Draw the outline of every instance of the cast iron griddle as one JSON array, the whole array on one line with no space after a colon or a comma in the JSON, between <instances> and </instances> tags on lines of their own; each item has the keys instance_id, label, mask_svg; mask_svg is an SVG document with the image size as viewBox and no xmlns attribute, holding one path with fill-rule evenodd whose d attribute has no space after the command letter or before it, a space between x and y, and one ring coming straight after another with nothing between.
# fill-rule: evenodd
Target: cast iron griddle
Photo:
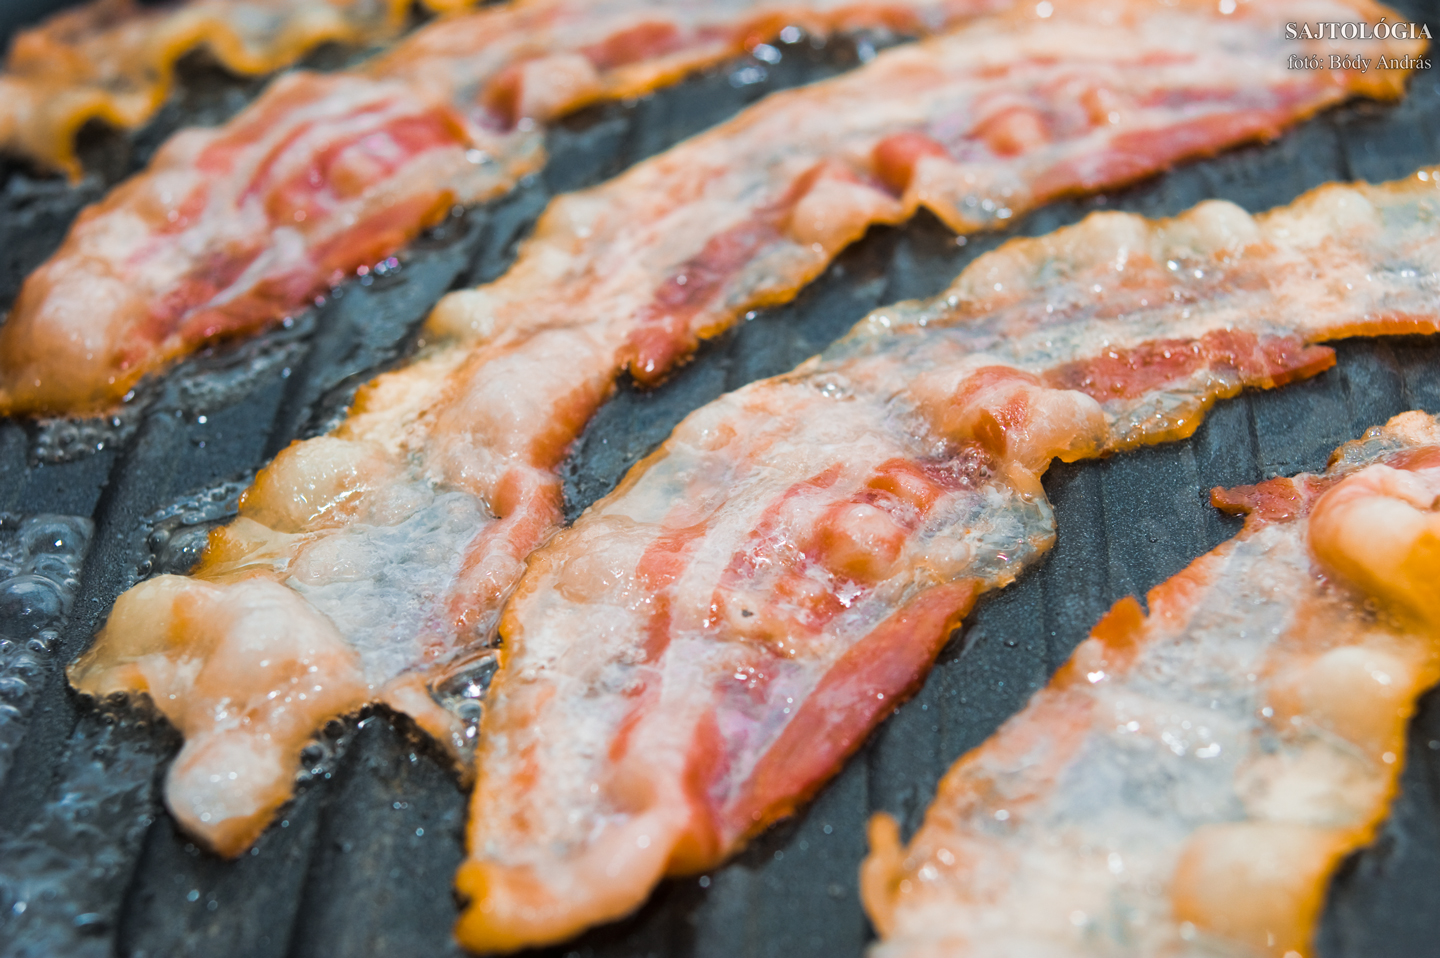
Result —
<instances>
[{"instance_id":1,"label":"cast iron griddle","mask_svg":"<svg viewBox=\"0 0 1440 958\"><path fill-rule=\"evenodd\" d=\"M419 321L444 290L496 277L551 193L596 182L731 114L764 93L851 67L879 37L785 47L781 64L736 63L639 102L586 111L551 134L551 166L508 199L449 221L405 256L401 268L347 287L324 307L256 340L199 355L148 388L115 421L78 424L0 423L0 549L0 769L0 913L0 955L247 958L458 955L448 932L457 912L449 882L462 854L464 795L438 753L387 712L333 724L312 748L297 796L250 852L229 863L199 850L176 831L158 798L177 736L142 708L82 703L66 690L61 668L86 646L119 592L144 575L189 568L210 525L230 514L242 484L288 441L326 429L360 382L404 356ZM1208 488L1322 467L1332 448L1406 408L1440 412L1440 341L1393 339L1343 342L1338 366L1314 380L1221 403L1191 440L1097 462L1053 467L1045 481L1059 524L1056 550L1013 586L982 601L916 698L898 709L806 811L769 831L727 866L703 877L665 883L637 915L545 952L555 956L859 956L872 936L855 889L866 817L883 808L914 829L943 770L1023 705L1114 600L1158 583L1239 528L1207 505ZM688 411L741 383L790 369L881 303L939 292L965 263L1010 235L1045 233L1102 206L1167 216L1212 196L1264 210L1330 179L1391 179L1440 159L1440 74L1422 73L1401 106L1353 105L1306 123L1277 142L1196 163L1111 196L1050 206L1003 234L961 243L926 215L903 229L874 229L790 306L765 312L703 348L692 364L650 394L625 385L590 426L565 467L569 516L603 494ZM1440 953L1440 695L1429 695L1413 724L1401 795L1378 841L1346 862L1333 882L1318 941L1322 958L1422 958ZM51 252L78 208L143 160L168 130L187 122L217 122L252 98L259 84L225 78L192 56L181 91L150 128L129 139L91 130L86 148L99 176L76 188L8 166L0 177L0 309L9 305L25 272ZM64 580L63 564L84 556L72 605L16 586L3 563L29 543L23 559ZM22 525L17 517L38 513L94 519L87 553L84 525ZM1436 28L1436 0L1396 4ZM346 59L330 50L311 59L322 66Z\"/></svg>"}]
</instances>

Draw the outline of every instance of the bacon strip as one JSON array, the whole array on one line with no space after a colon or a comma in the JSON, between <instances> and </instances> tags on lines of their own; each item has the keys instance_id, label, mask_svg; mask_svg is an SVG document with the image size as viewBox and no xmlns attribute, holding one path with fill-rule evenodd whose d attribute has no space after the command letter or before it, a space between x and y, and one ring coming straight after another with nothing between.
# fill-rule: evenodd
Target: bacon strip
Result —
<instances>
[{"instance_id":1,"label":"bacon strip","mask_svg":"<svg viewBox=\"0 0 1440 958\"><path fill-rule=\"evenodd\" d=\"M1419 695L1440 677L1440 600L1433 585L1440 572L1440 423L1411 411L1343 448L1325 475L1304 475L1214 494L1222 508L1251 514L1242 533L1147 594L1148 616L1132 597L1121 600L1025 710L953 766L909 847L900 845L896 821L880 814L871 824L872 853L862 867L861 897L884 942L870 950L873 958L955 955L1307 955L1331 873L1344 856L1372 839L1396 789L1407 723Z\"/></svg>"},{"instance_id":2,"label":"bacon strip","mask_svg":"<svg viewBox=\"0 0 1440 958\"><path fill-rule=\"evenodd\" d=\"M544 163L543 123L588 103L638 95L746 50L793 24L817 34L872 25L922 34L1010 2L1005 0L731 0L703 4L685 0L530 0L431 24L359 70L333 74L292 73L278 80L250 107L221 128L183 131L165 144L148 168L83 213L57 253L28 278L0 335L0 414L84 414L111 408L141 377L217 338L252 333L304 308L347 275L395 252L455 206L494 199ZM1327 81L1328 103L1346 85ZM1398 93L1397 73L1379 86Z\"/></svg>"},{"instance_id":3,"label":"bacon strip","mask_svg":"<svg viewBox=\"0 0 1440 958\"><path fill-rule=\"evenodd\" d=\"M19 33L13 40L0 79L0 151L26 156L45 167L60 170L77 180L83 171L73 149L76 135L85 123L97 119L123 129L138 127L153 115L168 96L177 60L195 49L206 48L224 68L241 75L261 75L289 65L327 41L355 45L386 39L403 29L411 0L196 0L160 9L142 7L136 0L94 0L81 8L53 16L39 26ZM431 10L458 9L469 4L464 0L425 0Z\"/></svg>"},{"instance_id":4,"label":"bacon strip","mask_svg":"<svg viewBox=\"0 0 1440 958\"><path fill-rule=\"evenodd\" d=\"M1279 97L1297 115L1346 92L1340 85L1274 68L1281 19L1337 9L1327 1L1277 2L1235 21L1211 8L1170 10L1146 3L1088 5L1041 20L1016 16L881 56L855 74L767 100L726 125L639 166L610 184L554 202L516 266L500 282L446 299L432 317L431 336L446 337L407 368L381 377L359 395L348 419L333 435L292 446L258 477L233 525L217 532L193 578L158 577L122 596L96 646L71 677L84 692L146 691L188 737L167 789L171 809L187 829L232 855L250 842L289 793L293 764L311 729L362 700L386 700L463 754L466 732L427 692L485 650L527 559L561 524L559 464L623 367L649 355L657 376L702 333L719 328L750 307L788 296L871 219L895 218L922 202L995 224L1003 184L1113 148L1113 131L1189 129L1200 116L1224 121ZM1079 131L1032 156L996 157L973 131L944 134L967 161L924 157L902 196L876 186L871 165L881 146L928 123L935 135L1022 81L1035 85L1030 102L1048 115L1068 116L1077 84L1166 104L1125 107L1127 120ZM947 587L895 621L943 622L965 603ZM645 575L662 589L669 566L684 567L686 540L677 530L672 555L657 555ZM927 481L940 493L968 489L966 474L941 471ZM1236 79L1230 101L1211 96L1217 74ZM617 886L632 905L649 881L637 873L640 885ZM277 611L264 627L251 617L255 602ZM1247 366L1234 387L1270 373ZM774 794L796 794L779 769ZM1036 198L1011 191L1012 210ZM656 625L656 654L663 654L665 629ZM851 739L842 727L834 738L841 751ZM899 461L896 483L912 483Z\"/></svg>"},{"instance_id":5,"label":"bacon strip","mask_svg":"<svg viewBox=\"0 0 1440 958\"><path fill-rule=\"evenodd\" d=\"M1041 239L1017 240L973 262L945 295L875 311L841 342L788 375L750 385L695 412L613 492L533 556L502 621L500 659L481 733L467 860L456 883L470 904L457 929L461 941L476 950L505 950L559 939L635 908L661 877L709 869L813 794L884 715L915 688L977 593L1005 586L1050 548L1055 525L1039 479L1054 456L1069 461L1190 434L1214 399L1311 375L1333 364L1331 350L1310 343L1343 335L1436 331L1440 326L1440 233L1440 181L1427 171L1386 186L1329 186L1258 218L1224 202L1208 202L1169 222L1107 212Z\"/></svg>"}]
</instances>

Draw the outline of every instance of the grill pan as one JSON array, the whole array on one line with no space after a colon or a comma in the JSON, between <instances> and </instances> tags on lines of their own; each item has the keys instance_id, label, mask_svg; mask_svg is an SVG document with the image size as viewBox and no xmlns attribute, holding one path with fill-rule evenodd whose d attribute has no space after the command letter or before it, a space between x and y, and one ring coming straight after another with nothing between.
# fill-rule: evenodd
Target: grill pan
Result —
<instances>
[{"instance_id":1,"label":"grill pan","mask_svg":"<svg viewBox=\"0 0 1440 958\"><path fill-rule=\"evenodd\" d=\"M228 863L197 848L178 832L160 802L160 786L179 737L141 706L83 703L65 688L62 667L85 648L119 593L145 575L186 570L253 472L293 439L321 432L337 419L357 384L404 357L428 308L445 290L498 277L550 194L598 182L769 93L852 67L886 37L785 45L781 63L736 62L636 102L589 109L550 133L551 164L505 200L451 219L410 249L398 270L345 286L327 305L255 340L202 352L146 387L116 418L79 424L0 421L0 794L0 957L301 958L458 956L450 880L461 858L465 797L441 755L402 720L380 709L329 726L308 752L297 795L251 851ZM855 890L866 817L886 809L913 831L944 769L1018 710L1117 598L1146 591L1239 529L1207 504L1208 489L1323 467L1330 450L1405 408L1440 413L1440 341L1394 338L1341 342L1338 366L1312 380L1219 403L1192 439L1099 461L1053 466L1044 482L1059 526L1055 551L1011 587L981 601L914 699L898 708L809 807L768 831L725 867L697 878L665 882L637 915L535 955L692 958L857 956L873 938ZM689 411L738 385L792 368L883 302L936 293L971 259L1013 235L1040 235L1104 207L1167 216L1213 196L1261 211L1331 179L1387 180L1440 160L1440 74L1422 72L1401 105L1354 104L1305 123L1274 143L1230 152L1104 196L1049 205L1003 233L962 243L926 213L904 228L874 228L790 305L766 311L703 347L692 363L650 393L625 383L590 425L564 468L568 518L605 493ZM1332 882L1316 945L1321 958L1426 958L1440 953L1440 693L1428 694L1412 724L1400 795L1376 842L1346 860ZM91 178L75 188L12 164L0 170L0 308L11 302L25 273L53 251L76 212L133 169L178 125L219 122L249 101L263 84L228 77L191 55L178 94L149 127L130 137L91 128L83 138ZM6 555L33 563L47 549L80 570L69 602L37 600L6 577ZM1437 31L1440 2L1412 0L1394 6ZM352 58L331 49L310 58L321 69ZM58 526L40 514L87 518Z\"/></svg>"}]
</instances>

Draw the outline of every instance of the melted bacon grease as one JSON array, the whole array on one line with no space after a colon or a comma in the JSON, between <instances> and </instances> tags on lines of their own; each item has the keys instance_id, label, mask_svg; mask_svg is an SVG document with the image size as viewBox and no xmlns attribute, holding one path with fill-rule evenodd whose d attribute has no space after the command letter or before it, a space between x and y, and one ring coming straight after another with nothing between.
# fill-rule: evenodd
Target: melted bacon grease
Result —
<instances>
[{"instance_id":1,"label":"melted bacon grease","mask_svg":"<svg viewBox=\"0 0 1440 958\"><path fill-rule=\"evenodd\" d=\"M348 420L331 435L289 447L257 478L233 524L217 532L193 578L157 577L122 596L106 629L71 677L84 692L146 691L187 736L167 790L170 807L189 830L223 852L234 853L251 841L290 791L290 770L311 729L369 699L386 700L448 743L463 745L463 730L427 691L482 654L528 557L560 524L557 465L626 364L658 376L696 341L754 306L788 297L870 221L897 218L924 202L962 226L998 224L1001 200L1018 209L1045 196L1024 185L1057 166L1100 171L1071 190L1138 175L1132 144L1140 130L1153 131L1143 169L1255 136L1347 94L1352 81L1392 90L1398 76L1302 78L1274 66L1281 20L1321 9L1306 0L1243 16L1150 4L1090 5L1040 21L1016 16L884 55L850 76L771 98L730 123L637 167L610 184L554 202L510 273L494 285L448 297L431 317L431 334L441 339L405 369L381 377L361 392ZM1020 469L993 437L1012 427L1010 407L996 401L953 429L992 439L953 462L895 444L876 420L877 442L897 459L894 497L915 497L915 530L940 498L977 517L976 477ZM1217 390L1301 374L1326 356L1252 336L1211 339L1184 374ZM1030 153L997 154L960 118L1012 88L1014 76L1025 77L1034 109L1074 121L1054 143ZM902 194L879 184L893 163L893 143L919 129L947 138L950 158L921 154ZM871 567L866 525L890 508L858 500L830 547L861 569ZM1136 101L1099 127L1072 115L1074 89L1087 83ZM898 616L919 616L936 631L962 602L946 590ZM1259 229L1231 206L1183 220L1207 242L1218 243L1207 216ZM759 823L796 801L783 774L754 812ZM1116 415L1136 415L1153 394L1119 402ZM1094 410L1067 397L1055 408L1093 419ZM1218 297L1221 289L1186 279L1176 288ZM784 587L809 591L823 612L834 603L799 580ZM932 378L936 404L951 409L944 383ZM632 905L650 880L620 889ZM1088 227L1103 236L1131 220ZM862 494L846 479L832 493ZM895 353L896 376L914 371ZM1092 355L1080 350L1041 368ZM1216 94L1216 75L1236 83ZM987 270L1021 253L987 259ZM971 349L955 337L953 355Z\"/></svg>"},{"instance_id":2,"label":"melted bacon grease","mask_svg":"<svg viewBox=\"0 0 1440 958\"><path fill-rule=\"evenodd\" d=\"M1440 677L1440 606L1434 584L1440 573L1440 425L1424 413L1410 412L1339 450L1328 471L1215 494L1217 505L1251 514L1242 533L1147 594L1148 616L1133 597L1120 601L1027 708L951 769L914 840L902 848L894 819L880 815L871 824L872 853L862 868L862 897L883 942L872 949L874 958L979 954L999 956L1169 955L1307 955L1330 875L1342 857L1371 840L1396 789L1407 723L1419 695Z\"/></svg>"},{"instance_id":3,"label":"melted bacon grease","mask_svg":"<svg viewBox=\"0 0 1440 958\"><path fill-rule=\"evenodd\" d=\"M876 311L845 339L792 373L743 388L695 412L611 494L534 556L502 622L501 658L482 727L470 828L470 854L457 885L470 902L457 934L471 948L502 950L559 939L635 908L661 876L707 870L816 791L879 720L917 685L978 592L1005 586L1051 546L1055 525L1039 479L1053 457L1072 460L1191 434L1209 403L1249 386L1268 387L1327 368L1333 355L1314 341L1356 333L1434 331L1439 324L1440 186L1429 170L1388 186L1328 186L1256 218L1227 203L1210 201L1169 222L1105 212L1042 239L1016 240L973 263L945 295Z\"/></svg>"},{"instance_id":4,"label":"melted bacon grease","mask_svg":"<svg viewBox=\"0 0 1440 958\"><path fill-rule=\"evenodd\" d=\"M455 207L495 198L544 163L543 123L588 103L642 94L771 38L788 24L817 33L871 26L923 34L1007 2L1003 0L712 0L530 0L432 23L360 69L336 74L292 73L279 79L251 106L219 129L187 129L169 140L147 168L81 214L61 249L28 279L0 335L0 413L78 414L111 408L141 377L217 338L253 333L305 307L345 276L396 251ZM246 4L203 4L139 17L133 29L172 23L244 21L269 37L351 15L370 7L362 0L340 12L322 0L266 18ZM46 89L44 108L24 108L14 130L68 153L75 128L89 116L75 101L109 103L116 95L91 91L62 96ZM0 146L9 136L0 111ZM35 54L48 65L64 57ZM120 121L108 105L99 115Z\"/></svg>"}]
</instances>

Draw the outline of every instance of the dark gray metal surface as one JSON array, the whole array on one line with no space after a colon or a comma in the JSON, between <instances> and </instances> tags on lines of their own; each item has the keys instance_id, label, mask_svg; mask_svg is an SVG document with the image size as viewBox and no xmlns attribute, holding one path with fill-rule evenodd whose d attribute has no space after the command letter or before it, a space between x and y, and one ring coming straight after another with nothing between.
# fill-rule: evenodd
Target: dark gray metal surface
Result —
<instances>
[{"instance_id":1,"label":"dark gray metal surface","mask_svg":"<svg viewBox=\"0 0 1440 958\"><path fill-rule=\"evenodd\" d=\"M159 804L160 783L178 742L163 723L118 702L96 708L68 694L60 669L86 646L117 594L142 575L188 568L209 525L229 514L239 485L281 447L334 421L356 385L404 355L419 319L446 289L498 276L551 192L595 182L734 112L766 91L827 75L855 63L864 44L790 45L780 65L736 64L634 104L591 110L554 131L548 170L504 201L450 221L407 254L397 272L346 287L324 307L255 341L199 355L147 389L117 421L80 425L0 422L0 512L93 517L94 534L64 626L28 674L32 703L9 718L23 729L0 787L0 955L248 958L453 955L451 876L460 858L465 796L437 753L386 712L333 725L312 748L297 796L249 854L226 863L188 844ZM1045 481L1060 527L1055 552L1009 589L982 602L915 699L899 708L806 811L769 831L730 864L702 878L665 883L637 915L546 953L561 956L858 956L871 936L855 892L866 817L885 808L913 829L944 768L1022 706L1115 599L1150 588L1237 529L1206 504L1207 489L1322 466L1331 448L1406 408L1440 411L1440 343L1408 338L1341 343L1339 366L1312 381L1221 403L1191 440L1108 460L1053 468ZM572 516L605 492L689 410L742 383L785 370L825 345L876 304L938 292L966 262L1006 237L976 237L964 245L924 215L906 228L873 230L791 306L767 311L704 347L693 363L652 393L624 385L587 430L566 467L567 509ZM1007 235L1044 233L1104 206L1164 216L1216 195L1260 211L1330 179L1395 177L1440 157L1440 75L1418 75L1403 105L1346 107L1304 125L1273 144L1235 151L1102 198L1057 204L1028 217ZM1332 886L1318 944L1324 958L1422 958L1440 953L1440 697L1430 695L1412 727L1409 756L1394 814L1375 845L1348 860ZM24 271L50 253L79 206L101 194L99 178L75 189L10 167L0 188L0 307L12 300ZM185 92L153 129L128 140L91 133L109 177L134 168L165 129L189 120L214 122L245 102L257 85L227 81L194 62ZM40 610L0 585L0 635L15 636ZM1433 2L1403 10L1435 21ZM0 653L0 701L8 677Z\"/></svg>"}]
</instances>

